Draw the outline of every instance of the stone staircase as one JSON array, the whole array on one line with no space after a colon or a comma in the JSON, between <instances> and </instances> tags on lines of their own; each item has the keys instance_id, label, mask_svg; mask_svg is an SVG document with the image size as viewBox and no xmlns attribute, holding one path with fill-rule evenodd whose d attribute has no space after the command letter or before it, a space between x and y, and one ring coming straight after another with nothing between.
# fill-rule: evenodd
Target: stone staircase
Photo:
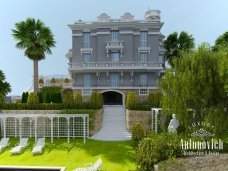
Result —
<instances>
[{"instance_id":1,"label":"stone staircase","mask_svg":"<svg viewBox=\"0 0 228 171\"><path fill-rule=\"evenodd\" d=\"M104 106L104 115L102 125L102 127L100 131L91 137L91 139L97 140L108 141L121 141L130 140L131 138L131 133L129 133L126 127L125 114L125 106L111 105L109 106Z\"/></svg>"}]
</instances>

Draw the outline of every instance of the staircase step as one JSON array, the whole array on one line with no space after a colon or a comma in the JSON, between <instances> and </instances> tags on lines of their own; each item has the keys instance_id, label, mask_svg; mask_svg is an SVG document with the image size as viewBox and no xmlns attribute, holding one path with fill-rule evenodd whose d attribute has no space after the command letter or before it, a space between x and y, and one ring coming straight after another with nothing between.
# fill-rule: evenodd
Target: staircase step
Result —
<instances>
[{"instance_id":1,"label":"staircase step","mask_svg":"<svg viewBox=\"0 0 228 171\"><path fill-rule=\"evenodd\" d=\"M102 127L100 131L96 134L91 137L91 139L97 140L108 141L120 141L129 140L131 139L131 135L126 128L125 113L125 107L121 106L104 106L104 113Z\"/></svg>"}]
</instances>

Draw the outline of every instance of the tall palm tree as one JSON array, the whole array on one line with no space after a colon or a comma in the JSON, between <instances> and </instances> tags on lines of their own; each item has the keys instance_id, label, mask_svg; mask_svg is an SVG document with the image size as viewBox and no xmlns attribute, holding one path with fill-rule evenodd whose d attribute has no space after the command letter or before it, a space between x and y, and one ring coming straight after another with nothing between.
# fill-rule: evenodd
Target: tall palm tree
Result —
<instances>
[{"instance_id":1,"label":"tall palm tree","mask_svg":"<svg viewBox=\"0 0 228 171\"><path fill-rule=\"evenodd\" d=\"M215 44L213 49L214 51L218 51L219 49L224 48L224 50L226 50L227 52L228 48L228 31L227 31L221 35L216 39Z\"/></svg>"},{"instance_id":2,"label":"tall palm tree","mask_svg":"<svg viewBox=\"0 0 228 171\"><path fill-rule=\"evenodd\" d=\"M45 54L52 54L50 47L55 47L55 43L54 36L51 31L49 27L46 27L44 23L40 20L36 20L32 18L27 18L25 21L21 21L15 24L15 29L12 29L13 35L17 42L16 47L20 49L25 49L24 53L29 59L33 60L34 68L34 92L38 92L38 61L45 59Z\"/></svg>"},{"instance_id":3,"label":"tall palm tree","mask_svg":"<svg viewBox=\"0 0 228 171\"><path fill-rule=\"evenodd\" d=\"M165 56L170 65L173 67L173 59L176 58L180 57L181 50L182 51L186 51L190 50L194 48L194 38L186 32L182 31L178 36L178 33L177 32L171 33L164 42L164 48L166 49Z\"/></svg>"},{"instance_id":4,"label":"tall palm tree","mask_svg":"<svg viewBox=\"0 0 228 171\"><path fill-rule=\"evenodd\" d=\"M6 77L5 79L5 75L1 69L0 72L0 96L3 95L4 96L10 92L11 92L11 87L9 83L5 81Z\"/></svg>"}]
</instances>

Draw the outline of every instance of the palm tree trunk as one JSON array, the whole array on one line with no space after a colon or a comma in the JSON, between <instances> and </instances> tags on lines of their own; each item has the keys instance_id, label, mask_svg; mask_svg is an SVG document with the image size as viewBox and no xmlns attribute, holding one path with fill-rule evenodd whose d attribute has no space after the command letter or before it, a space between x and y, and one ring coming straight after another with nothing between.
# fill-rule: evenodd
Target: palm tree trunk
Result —
<instances>
[{"instance_id":1,"label":"palm tree trunk","mask_svg":"<svg viewBox=\"0 0 228 171\"><path fill-rule=\"evenodd\" d=\"M34 76L33 80L34 82L34 92L38 92L38 60L33 60L34 68Z\"/></svg>"}]
</instances>

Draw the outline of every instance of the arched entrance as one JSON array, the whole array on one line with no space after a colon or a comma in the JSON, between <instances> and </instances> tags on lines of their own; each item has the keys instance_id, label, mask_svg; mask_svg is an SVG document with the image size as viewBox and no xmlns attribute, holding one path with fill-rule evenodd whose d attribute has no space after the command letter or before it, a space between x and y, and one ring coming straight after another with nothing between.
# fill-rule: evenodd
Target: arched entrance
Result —
<instances>
[{"instance_id":1,"label":"arched entrance","mask_svg":"<svg viewBox=\"0 0 228 171\"><path fill-rule=\"evenodd\" d=\"M123 105L124 103L124 94L121 92L120 91L108 90L109 91L105 91L101 92L104 100L104 105Z\"/></svg>"}]
</instances>

